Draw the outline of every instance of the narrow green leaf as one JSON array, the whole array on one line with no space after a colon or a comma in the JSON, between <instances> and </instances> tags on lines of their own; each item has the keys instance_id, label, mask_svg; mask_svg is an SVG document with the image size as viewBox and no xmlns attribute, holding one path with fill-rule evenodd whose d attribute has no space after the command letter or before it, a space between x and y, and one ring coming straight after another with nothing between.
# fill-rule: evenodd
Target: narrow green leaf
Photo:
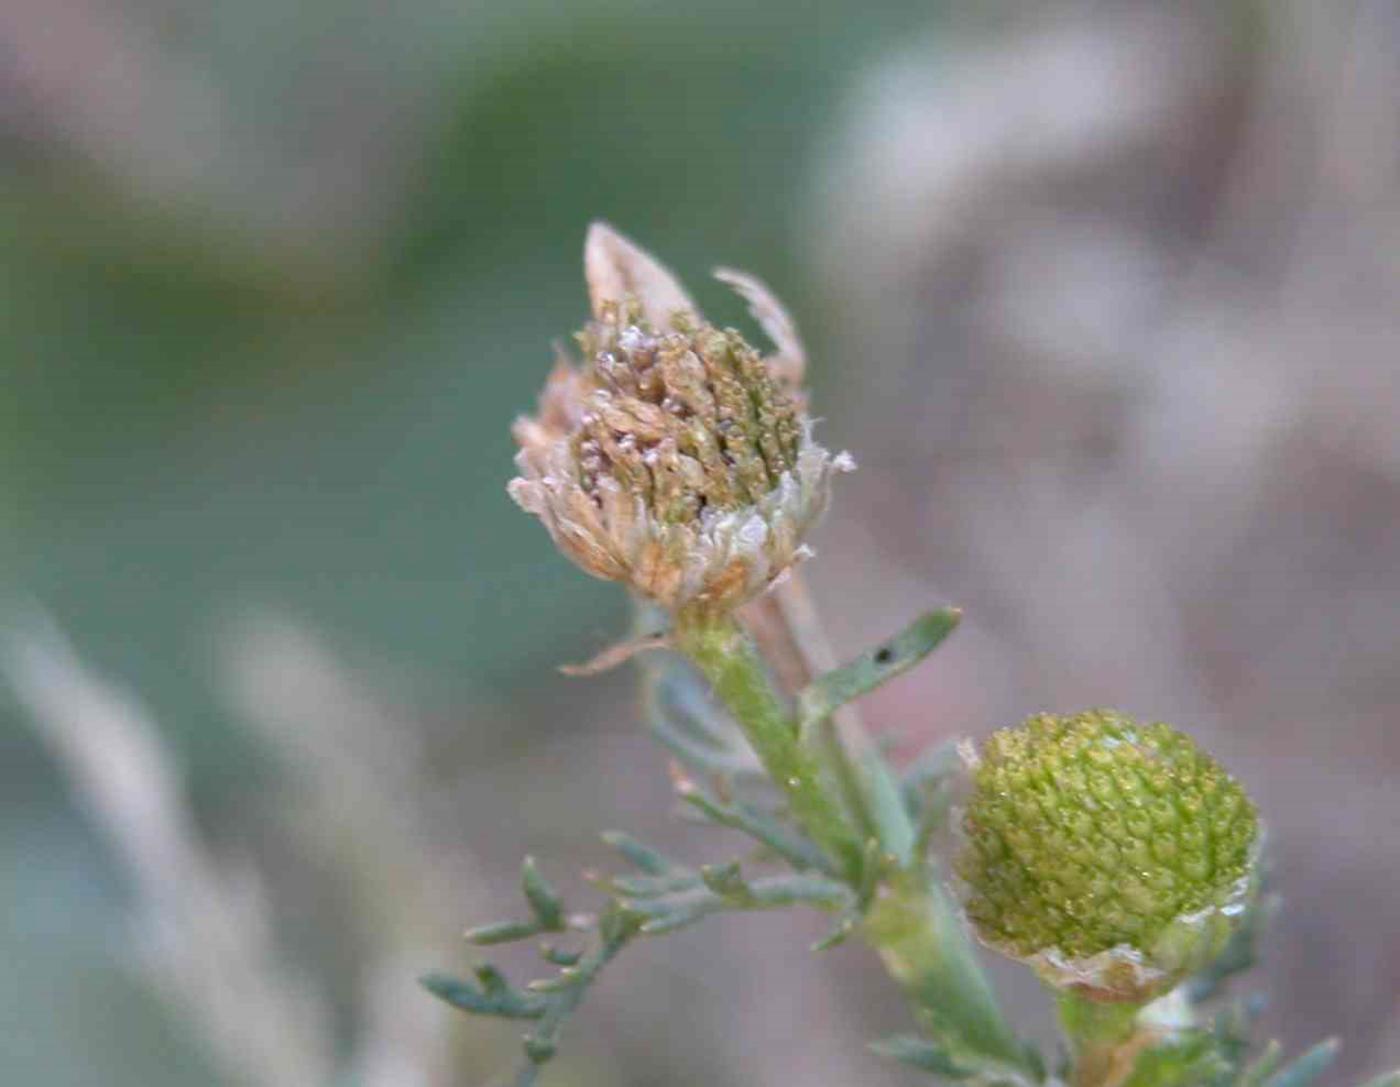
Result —
<instances>
[{"instance_id":1,"label":"narrow green leaf","mask_svg":"<svg viewBox=\"0 0 1400 1087\"><path fill-rule=\"evenodd\" d=\"M565 930L565 925L563 901L557 892L539 871L534 858L527 855L522 866L522 890L535 916L540 930L556 932Z\"/></svg>"},{"instance_id":2,"label":"narrow green leaf","mask_svg":"<svg viewBox=\"0 0 1400 1087\"><path fill-rule=\"evenodd\" d=\"M540 957L545 961L553 965L568 967L576 965L582 957L582 952L574 952L566 951L547 943L540 945L539 950Z\"/></svg>"},{"instance_id":3,"label":"narrow green leaf","mask_svg":"<svg viewBox=\"0 0 1400 1087\"><path fill-rule=\"evenodd\" d=\"M798 697L799 735L804 748L826 753L826 761L837 768L837 778L844 783L848 804L856 813L859 833L878 835L884 850L905 865L911 864L919 840L903 791L883 756L873 744L861 744L853 757L845 754L832 716L846 704L914 666L926 656L954 629L962 614L958 609L946 608L925 614L890 640L846 664L816 678Z\"/></svg>"},{"instance_id":4,"label":"narrow green leaf","mask_svg":"<svg viewBox=\"0 0 1400 1087\"><path fill-rule=\"evenodd\" d=\"M862 876L860 885L856 889L856 909L862 914L867 910L875 895L882 873L881 843L872 837L865 844L862 861Z\"/></svg>"},{"instance_id":5,"label":"narrow green leaf","mask_svg":"<svg viewBox=\"0 0 1400 1087\"><path fill-rule=\"evenodd\" d=\"M643 695L647 721L654 734L682 764L699 773L729 777L761 779L763 774L761 765L736 722L713 698L707 686L692 666L681 657L658 655L642 664L644 671Z\"/></svg>"},{"instance_id":6,"label":"narrow green leaf","mask_svg":"<svg viewBox=\"0 0 1400 1087\"><path fill-rule=\"evenodd\" d=\"M1360 1087L1400 1087L1400 1069L1377 1076Z\"/></svg>"},{"instance_id":7,"label":"narrow green leaf","mask_svg":"<svg viewBox=\"0 0 1400 1087\"><path fill-rule=\"evenodd\" d=\"M736 864L705 868L704 880L685 890L672 894L624 900L620 904L639 920L641 934L649 936L672 932L695 923L712 914L733 911L772 909L803 905L825 910L838 910L852 906L852 893L844 883L810 873L768 876L750 881L743 880Z\"/></svg>"},{"instance_id":8,"label":"narrow green leaf","mask_svg":"<svg viewBox=\"0 0 1400 1087\"><path fill-rule=\"evenodd\" d=\"M598 932L603 944L602 962L606 962L640 930L641 918L623 903L613 903L603 912L598 922Z\"/></svg>"},{"instance_id":9,"label":"narrow green leaf","mask_svg":"<svg viewBox=\"0 0 1400 1087\"><path fill-rule=\"evenodd\" d=\"M913 861L917 842L917 829L911 820L897 779L887 760L872 744L858 754L857 766L881 850L896 858L900 864L907 866Z\"/></svg>"},{"instance_id":10,"label":"narrow green leaf","mask_svg":"<svg viewBox=\"0 0 1400 1087\"><path fill-rule=\"evenodd\" d=\"M578 983L580 976L577 970L573 968L564 968L555 977L531 981L526 986L527 992L545 994L557 992L572 987Z\"/></svg>"},{"instance_id":11,"label":"narrow green leaf","mask_svg":"<svg viewBox=\"0 0 1400 1087\"><path fill-rule=\"evenodd\" d=\"M536 935L540 930L536 922L524 922L506 921L479 926L467 930L464 936L468 942L477 946L487 946L515 941Z\"/></svg>"},{"instance_id":12,"label":"narrow green leaf","mask_svg":"<svg viewBox=\"0 0 1400 1087\"><path fill-rule=\"evenodd\" d=\"M1335 1057L1340 1047L1339 1039L1329 1038L1317 1044L1283 1068L1264 1081L1266 1087L1305 1087L1324 1071Z\"/></svg>"},{"instance_id":13,"label":"narrow green leaf","mask_svg":"<svg viewBox=\"0 0 1400 1087\"><path fill-rule=\"evenodd\" d=\"M420 983L431 993L454 1007L472 1014L521 1019L537 1019L545 1013L547 1006L543 999L508 988L487 994L463 980L435 972L420 979Z\"/></svg>"},{"instance_id":14,"label":"narrow green leaf","mask_svg":"<svg viewBox=\"0 0 1400 1087\"><path fill-rule=\"evenodd\" d=\"M602 833L602 838L605 843L620 853L632 864L645 873L652 875L663 875L678 867L661 854L622 832L610 831Z\"/></svg>"},{"instance_id":15,"label":"narrow green leaf","mask_svg":"<svg viewBox=\"0 0 1400 1087\"><path fill-rule=\"evenodd\" d=\"M728 753L697 741L692 736L677 728L670 719L658 716L651 719L653 734L671 755L690 771L708 776L730 777L753 776L753 768L749 759L736 759Z\"/></svg>"},{"instance_id":16,"label":"narrow green leaf","mask_svg":"<svg viewBox=\"0 0 1400 1087\"><path fill-rule=\"evenodd\" d=\"M707 865L702 867L700 872L703 883L711 891L720 897L742 903L752 902L754 898L753 891L741 876L739 862L733 861L723 865Z\"/></svg>"},{"instance_id":17,"label":"narrow green leaf","mask_svg":"<svg viewBox=\"0 0 1400 1087\"><path fill-rule=\"evenodd\" d=\"M1236 1087L1259 1087L1275 1070L1281 1061L1283 1052L1281 1044L1275 1039L1268 1042L1261 1054L1241 1072Z\"/></svg>"},{"instance_id":18,"label":"narrow green leaf","mask_svg":"<svg viewBox=\"0 0 1400 1087\"><path fill-rule=\"evenodd\" d=\"M605 886L616 895L630 900L656 898L693 889L701 885L702 881L699 874L689 869L678 868L658 876L618 876L607 880Z\"/></svg>"},{"instance_id":19,"label":"narrow green leaf","mask_svg":"<svg viewBox=\"0 0 1400 1087\"><path fill-rule=\"evenodd\" d=\"M876 688L915 665L936 648L955 628L961 617L961 609L943 608L925 614L888 641L813 681L798 697L803 720L819 720L830 716L836 709Z\"/></svg>"},{"instance_id":20,"label":"narrow green leaf","mask_svg":"<svg viewBox=\"0 0 1400 1087\"><path fill-rule=\"evenodd\" d=\"M964 1079L973 1074L973 1070L964 1067L956 1062L943 1048L928 1040L912 1036L896 1036L871 1043L870 1048L878 1055L899 1061L916 1068L953 1079Z\"/></svg>"},{"instance_id":21,"label":"narrow green leaf","mask_svg":"<svg viewBox=\"0 0 1400 1087\"><path fill-rule=\"evenodd\" d=\"M718 904L717 898L701 885L697 884L696 889L671 895L648 898L622 900L627 909L644 920L666 917L674 913L691 909L697 903L705 903L713 907Z\"/></svg>"},{"instance_id":22,"label":"narrow green leaf","mask_svg":"<svg viewBox=\"0 0 1400 1087\"><path fill-rule=\"evenodd\" d=\"M814 952L826 951L844 942L853 932L867 912L877 890L883 866L879 842L873 838L867 840L863 853L861 869L861 882L854 890L854 898L848 885L840 885L846 908L830 933L811 947Z\"/></svg>"},{"instance_id":23,"label":"narrow green leaf","mask_svg":"<svg viewBox=\"0 0 1400 1087\"><path fill-rule=\"evenodd\" d=\"M777 875L751 881L748 885L751 897L749 908L771 908L795 905L805 905L827 910L836 910L853 905L851 891L844 883L807 873Z\"/></svg>"},{"instance_id":24,"label":"narrow green leaf","mask_svg":"<svg viewBox=\"0 0 1400 1087\"><path fill-rule=\"evenodd\" d=\"M787 828L768 815L748 805L738 802L722 804L691 781L679 793L680 798L698 810L712 822L747 834L772 850L799 870L813 868L831 875L836 874L833 865L810 840Z\"/></svg>"},{"instance_id":25,"label":"narrow green leaf","mask_svg":"<svg viewBox=\"0 0 1400 1087\"><path fill-rule=\"evenodd\" d=\"M640 927L641 934L648 936L667 934L689 926L722 908L720 900L707 899L673 907L668 911L646 920Z\"/></svg>"}]
</instances>

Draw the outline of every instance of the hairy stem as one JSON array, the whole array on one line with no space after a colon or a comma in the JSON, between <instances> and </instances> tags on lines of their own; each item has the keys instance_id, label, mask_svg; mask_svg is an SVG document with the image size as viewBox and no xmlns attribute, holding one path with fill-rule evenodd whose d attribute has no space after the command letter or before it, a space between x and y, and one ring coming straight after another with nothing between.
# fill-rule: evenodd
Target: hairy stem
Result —
<instances>
[{"instance_id":1,"label":"hairy stem","mask_svg":"<svg viewBox=\"0 0 1400 1087\"><path fill-rule=\"evenodd\" d=\"M1069 1042L1073 1061L1071 1084L1075 1087L1117 1087L1131 1073L1140 1045L1137 1017L1143 1005L1129 1002L1110 1003L1090 1001L1066 991L1057 994L1057 1005L1063 1030Z\"/></svg>"},{"instance_id":2,"label":"hairy stem","mask_svg":"<svg viewBox=\"0 0 1400 1087\"><path fill-rule=\"evenodd\" d=\"M916 831L899 796L899 787L880 752L867 733L855 705L846 704L815 724L814 748L841 789L842 796L863 834L877 836L885 853L892 854L903 868L913 864ZM804 686L838 664L814 601L799 568L762 600L769 601L794 655L804 663Z\"/></svg>"},{"instance_id":3,"label":"hairy stem","mask_svg":"<svg viewBox=\"0 0 1400 1087\"><path fill-rule=\"evenodd\" d=\"M835 667L836 661L799 570L794 570L781 585L748 605L740 615L762 655L789 696L795 696L822 673ZM818 723L811 738L798 737L809 745L838 790L846 812L862 838L885 838L873 819L867 798L869 789L853 756L853 749L869 745L853 706L846 706Z\"/></svg>"},{"instance_id":4,"label":"hairy stem","mask_svg":"<svg viewBox=\"0 0 1400 1087\"><path fill-rule=\"evenodd\" d=\"M800 745L796 720L772 684L751 640L732 619L681 617L675 631L678 647L697 665L741 727L775 784L784 792L794 817L818 845L836 860L840 869L851 878L859 876L862 860L862 847L842 808L823 780L821 768L813 756Z\"/></svg>"},{"instance_id":5,"label":"hairy stem","mask_svg":"<svg viewBox=\"0 0 1400 1087\"><path fill-rule=\"evenodd\" d=\"M924 1026L937 1038L958 1051L1005 1068L1009 1079L1027 1081L1037 1078L1013 1032L1004 1019L953 904L925 863L896 849L887 884L878 892L862 930L864 937L912 1001ZM792 814L812 838L837 861L850 880L860 877L862 862L860 838L835 791L840 786L823 772L818 753L802 746L795 717L773 684L751 640L731 618L682 617L676 628L676 644L698 666L742 728L773 780L786 793ZM882 759L872 769L887 776Z\"/></svg>"},{"instance_id":6,"label":"hairy stem","mask_svg":"<svg viewBox=\"0 0 1400 1087\"><path fill-rule=\"evenodd\" d=\"M888 972L900 984L916 1008L920 1021L933 1037L958 1051L1005 1067L1009 1079L1024 1081L1039 1079L1004 1017L954 906L932 873L918 869L902 871L891 879L871 907L862 932L866 940L880 956Z\"/></svg>"},{"instance_id":7,"label":"hairy stem","mask_svg":"<svg viewBox=\"0 0 1400 1087\"><path fill-rule=\"evenodd\" d=\"M891 976L901 984L926 1028L941 1038L953 1038L963 1047L1008 1065L1023 1078L1038 1079L1004 1016L959 914L930 862L915 854L916 831L898 795L899 787L853 705L846 705L826 722L827 742L840 750L842 770L858 773L862 812L902 869L874 903L863 930L865 939L880 956ZM793 654L805 667L801 683L808 683L835 666L836 658L800 569L761 601L769 601Z\"/></svg>"}]
</instances>

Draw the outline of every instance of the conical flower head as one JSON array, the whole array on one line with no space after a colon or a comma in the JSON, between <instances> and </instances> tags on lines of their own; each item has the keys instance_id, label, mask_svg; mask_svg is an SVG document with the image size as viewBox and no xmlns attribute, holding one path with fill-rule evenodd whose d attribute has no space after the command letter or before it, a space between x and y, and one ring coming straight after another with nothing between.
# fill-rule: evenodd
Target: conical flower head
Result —
<instances>
[{"instance_id":1,"label":"conical flower head","mask_svg":"<svg viewBox=\"0 0 1400 1087\"><path fill-rule=\"evenodd\" d=\"M1098 1000L1142 1000L1168 989L1219 952L1247 905L1258 829L1254 808L1239 784L1186 736L1164 724L1144 725L1113 711L1093 711L1067 717L1039 714L1018 728L997 732L984 744L973 770L973 794L962 819L966 839L957 868L968 889L967 912L983 941L1030 964L1049 982Z\"/></svg>"},{"instance_id":2,"label":"conical flower head","mask_svg":"<svg viewBox=\"0 0 1400 1087\"><path fill-rule=\"evenodd\" d=\"M834 457L813 441L800 398L801 349L786 314L756 280L726 272L779 345L779 355L766 360L734 331L707 324L674 278L648 255L603 225L591 229L584 256L594 318L577 337L583 362L560 359L541 397L539 415L516 422L519 476L508 489L522 508L539 516L562 551L583 569L601 578L621 581L669 609L730 610L757 594L810 552L801 540L827 503L831 475L852 465L847 457Z\"/></svg>"}]
</instances>

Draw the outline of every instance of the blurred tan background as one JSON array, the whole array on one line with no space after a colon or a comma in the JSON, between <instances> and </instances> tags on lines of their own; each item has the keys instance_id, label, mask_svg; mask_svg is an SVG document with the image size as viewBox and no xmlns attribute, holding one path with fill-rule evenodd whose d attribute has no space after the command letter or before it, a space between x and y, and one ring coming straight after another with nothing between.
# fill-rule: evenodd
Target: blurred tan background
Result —
<instances>
[{"instance_id":1,"label":"blurred tan background","mask_svg":"<svg viewBox=\"0 0 1400 1087\"><path fill-rule=\"evenodd\" d=\"M1 557L4 610L0 739L0 1080L18 1085L350 1084L379 1087L484 1083L515 1055L515 1031L450 1016L414 987L424 969L467 967L461 927L511 910L518 856L528 850L583 903L580 868L607 863L591 828L625 827L719 860L733 844L671 820L663 754L642 737L628 674L570 681L553 670L603 647L627 622L620 594L575 572L505 497L511 417L531 404L559 337L584 316L579 257L585 223L603 216L673 263L714 315L741 322L741 307L702 276L720 262L757 271L793 306L814 357L814 398L826 443L855 453L809 573L841 649L854 652L930 603L962 604L965 627L927 666L871 699L868 716L902 753L950 735L979 735L1033 711L1107 704L1188 727L1247 782L1267 816L1283 913L1266 945L1264 1026L1296 1048L1333 1032L1347 1040L1333 1083L1400 1062L1400 8L1378 0L1052 3L404 1L12 0L0 10ZM734 918L635 950L593 994L549 1080L560 1085L915 1083L863 1051L864 1040L907 1029L904 1013L858 947L807 957L819 918ZM1044 1003L1024 977L996 968L1031 1031L1048 1034Z\"/></svg>"}]
</instances>

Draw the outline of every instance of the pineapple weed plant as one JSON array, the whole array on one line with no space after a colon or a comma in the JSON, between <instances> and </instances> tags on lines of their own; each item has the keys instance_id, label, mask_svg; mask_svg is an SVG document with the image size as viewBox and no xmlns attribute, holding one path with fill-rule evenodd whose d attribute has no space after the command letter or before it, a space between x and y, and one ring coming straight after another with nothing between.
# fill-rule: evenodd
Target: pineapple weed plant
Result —
<instances>
[{"instance_id":1,"label":"pineapple weed plant","mask_svg":"<svg viewBox=\"0 0 1400 1087\"><path fill-rule=\"evenodd\" d=\"M471 980L432 974L425 986L461 1011L527 1022L516 1087L529 1087L554 1055L564 1026L609 962L631 942L679 930L715 913L808 907L834 919L820 951L854 936L872 948L908 999L919 1031L876 1043L874 1050L944 1080L996 1087L1304 1087L1324 1070L1337 1045L1327 1040L1285 1064L1277 1042L1252 1054L1248 1035L1257 999L1206 1007L1226 978L1248 966L1271 900L1259 892L1260 823L1242 787L1182 732L1109 711L1037 716L974 747L930 751L898 775L864 733L849 703L924 659L958 624L956 609L933 610L859 658L835 668L794 568L812 553L802 540L826 506L835 476L855 466L816 443L803 389L804 349L790 317L762 283L740 272L716 273L742 296L776 349L765 358L735 331L711 326L667 268L607 225L594 224L584 247L592 319L578 335L579 362L560 351L534 415L514 424L520 474L508 487L517 504L540 519L561 551L587 573L627 585L637 605L637 635L575 672L605 669L640 653L650 729L671 753L677 795L697 817L752 840L742 858L692 867L617 832L603 836L631 870L592 880L607 898L595 913L572 913L530 858L523 864L524 917L470 929L466 939L479 946L534 940L549 976L516 987L494 965L478 965ZM979 965L972 938L1030 966L1055 996L1066 1046L1052 1063L1013 1031ZM970 778L970 792L955 823L960 847L950 866L931 856L931 837L951 818L950 794L958 776ZM1374 1080L1366 1087L1400 1087L1400 1071Z\"/></svg>"}]
</instances>

